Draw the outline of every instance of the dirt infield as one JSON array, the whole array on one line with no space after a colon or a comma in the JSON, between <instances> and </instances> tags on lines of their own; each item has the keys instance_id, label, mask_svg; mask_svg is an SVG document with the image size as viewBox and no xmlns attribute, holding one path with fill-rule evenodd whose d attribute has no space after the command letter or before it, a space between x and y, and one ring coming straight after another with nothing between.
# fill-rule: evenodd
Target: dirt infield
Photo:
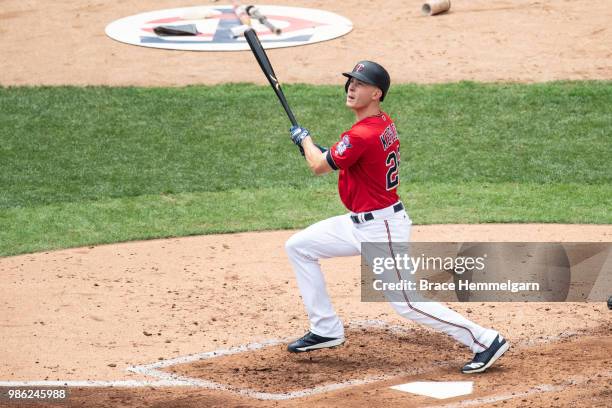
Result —
<instances>
[{"instance_id":1,"label":"dirt infield","mask_svg":"<svg viewBox=\"0 0 612 408\"><path fill-rule=\"evenodd\" d=\"M453 0L450 14L424 18L420 13L421 0L341 1L310 1L284 0L273 4L326 9L353 20L354 31L337 40L301 47L271 50L269 55L281 82L342 84L339 73L350 69L357 60L368 59L380 60L389 70L394 83L412 82L427 83L464 80L537 82L564 79L612 79L612 31L609 27L612 14L608 1L564 0ZM61 0L50 3L38 0L4 0L0 13L0 47L3 57L0 61L0 85L47 84L160 85L212 84L243 81L265 83L265 78L257 67L250 52L189 52L158 50L130 46L110 40L104 33L105 26L118 18L153 10L201 5L228 4L232 2L186 2L165 0L123 1Z\"/></svg>"},{"instance_id":2,"label":"dirt infield","mask_svg":"<svg viewBox=\"0 0 612 408\"><path fill-rule=\"evenodd\" d=\"M343 407L364 406L443 407L487 406L526 407L540 406L553 407L586 406L603 408L608 407L612 392L612 375L609 351L612 347L612 336L609 332L594 332L590 337L583 337L515 350L507 356L503 362L485 376L473 378L476 391L466 399L461 397L440 401L432 398L405 394L388 388L394 385L414 381L466 381L465 377L452 368L436 366L430 367L415 375L399 375L390 380L383 380L369 384L326 393L307 398L301 398L285 401L263 401L232 395L225 395L194 388L171 390L156 387L145 391L130 389L109 389L104 392L88 389L77 389L72 391L69 406L89 406L112 407L118 406L145 407L251 407L277 406L282 407ZM305 365L312 371L318 371L325 360L312 358ZM570 358L578 349L581 358ZM349 367L347 371L357 370L361 367ZM422 367L423 362L412 357L412 361L419 361ZM370 363L369 357L364 363Z\"/></svg>"},{"instance_id":3,"label":"dirt infield","mask_svg":"<svg viewBox=\"0 0 612 408\"><path fill-rule=\"evenodd\" d=\"M107 405L147 406L152 403L176 406L226 405L265 406L274 403L286 406L320 402L321 406L395 401L412 407L436 402L387 389L392 385L423 378L431 380L466 380L457 370L471 354L439 333L428 331L400 318L386 303L361 303L359 292L359 256L323 261L330 294L348 329L347 346L304 357L286 354L283 342L302 334L308 324L283 246L291 231L179 238L80 248L0 259L2 314L0 326L4 335L0 350L5 357L0 363L1 381L102 381L96 389L73 387L70 406ZM469 376L477 390L468 399L507 397L507 393L526 393L521 399L507 398L509 403L520 405L522 400L545 401L553 394L572 402L587 395L595 401L610 390L610 359L612 313L601 303L455 303L450 306L480 323L495 327L505 334L514 346L498 367L485 376ZM414 226L414 241L503 241L517 237L529 241L610 241L612 226L580 225L464 225ZM157 370L127 370L158 363L158 371L222 385L222 389L166 387L154 383L160 379ZM313 388L353 381L350 387L314 393ZM258 400L256 393L284 395L285 401ZM225 351L249 344L262 347L224 356ZM182 362L187 356L215 353L219 357ZM123 381L136 381L139 388L123 388ZM116 385L118 389L103 389L105 383ZM307 394L298 398L294 393L302 391Z\"/></svg>"},{"instance_id":4,"label":"dirt infield","mask_svg":"<svg viewBox=\"0 0 612 408\"><path fill-rule=\"evenodd\" d=\"M470 358L470 353L442 336L399 318L387 304L359 302L359 257L323 261L330 295L347 326L347 346L306 356L287 355L282 344L288 339L302 334L308 323L283 246L291 231L283 231L134 242L0 258L0 381L90 381L86 386L73 386L67 406L186 406L433 406L608 406L612 396L612 314L600 303L460 303L450 306L480 323L494 327L507 336L513 347L494 369L482 376L462 376L457 369ZM385 62L395 83L410 82L426 83L464 80L534 82L565 79L612 79L611 29L612 9L607 2L547 0L453 0L451 13L431 18L420 16L421 1L285 1L281 4L322 8L352 19L355 31L340 39L304 47L273 50L268 53L282 82L342 84L339 74L364 57ZM176 85L266 81L249 52L195 53L147 49L121 44L105 37L104 26L115 19L144 11L215 3L188 3L173 1L89 1L63 0L54 2L5 0L0 11L0 85ZM612 225L462 225L414 226L414 241L612 241ZM390 386L412 381L466 381L474 381L474 394L441 401L390 390ZM162 384L163 375L193 378L194 386ZM207 359L180 360L207 352ZM255 345L252 350L236 349L245 345ZM17 406L0 399L0 406Z\"/></svg>"}]
</instances>

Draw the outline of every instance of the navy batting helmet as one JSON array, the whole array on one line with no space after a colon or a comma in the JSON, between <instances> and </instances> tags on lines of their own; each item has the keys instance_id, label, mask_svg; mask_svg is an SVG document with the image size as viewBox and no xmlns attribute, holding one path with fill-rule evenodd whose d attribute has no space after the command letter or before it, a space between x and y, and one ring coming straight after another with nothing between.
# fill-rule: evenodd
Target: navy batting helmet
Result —
<instances>
[{"instance_id":1,"label":"navy batting helmet","mask_svg":"<svg viewBox=\"0 0 612 408\"><path fill-rule=\"evenodd\" d=\"M346 72L341 74L348 78L348 79L345 85L345 91L348 92L349 82L350 84L350 78L355 78L363 82L374 85L381 89L382 95L379 101L383 101L387 93L390 86L390 77L387 71L380 64L370 61L365 60L357 63L351 72Z\"/></svg>"}]
</instances>

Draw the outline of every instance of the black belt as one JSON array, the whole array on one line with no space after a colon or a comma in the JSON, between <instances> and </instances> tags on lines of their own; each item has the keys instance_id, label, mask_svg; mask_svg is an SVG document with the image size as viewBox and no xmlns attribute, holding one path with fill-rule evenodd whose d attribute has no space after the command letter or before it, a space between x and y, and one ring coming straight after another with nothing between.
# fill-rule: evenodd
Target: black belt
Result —
<instances>
[{"instance_id":1,"label":"black belt","mask_svg":"<svg viewBox=\"0 0 612 408\"><path fill-rule=\"evenodd\" d=\"M358 224L369 221L373 220L375 218L372 212L368 212L363 214L363 220L365 221L361 221L357 215L351 215L350 217L353 222L353 223ZM399 202L393 206L394 213L396 213L403 210L404 208L403 203Z\"/></svg>"}]
</instances>

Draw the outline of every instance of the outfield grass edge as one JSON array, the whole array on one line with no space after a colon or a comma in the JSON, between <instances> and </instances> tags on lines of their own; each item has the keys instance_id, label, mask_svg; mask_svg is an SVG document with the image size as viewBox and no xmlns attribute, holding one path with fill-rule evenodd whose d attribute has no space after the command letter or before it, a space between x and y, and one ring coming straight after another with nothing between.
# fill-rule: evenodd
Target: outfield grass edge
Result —
<instances>
[{"instance_id":1,"label":"outfield grass edge","mask_svg":"<svg viewBox=\"0 0 612 408\"><path fill-rule=\"evenodd\" d=\"M324 188L294 189L271 188L253 191L245 190L149 195L73 203L59 203L41 206L4 209L0 210L0 256L5 256L82 246L151 239L211 234L274 230L299 229L325 218L345 213L346 209L341 205L335 189ZM401 195L414 224L543 223L582 224L612 224L612 215L606 210L612 207L612 186L513 184L472 184L458 185L448 184L412 184L401 187Z\"/></svg>"}]
</instances>

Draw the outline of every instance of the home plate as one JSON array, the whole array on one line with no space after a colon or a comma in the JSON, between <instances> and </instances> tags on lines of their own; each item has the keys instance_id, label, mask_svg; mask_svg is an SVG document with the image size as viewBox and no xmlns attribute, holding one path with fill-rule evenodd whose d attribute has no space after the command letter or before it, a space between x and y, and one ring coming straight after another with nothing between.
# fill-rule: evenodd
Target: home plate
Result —
<instances>
[{"instance_id":1,"label":"home plate","mask_svg":"<svg viewBox=\"0 0 612 408\"><path fill-rule=\"evenodd\" d=\"M471 394L473 389L473 382L469 381L463 381L461 382L414 382L397 385L389 388L396 390L431 397L438 399L444 399L458 396Z\"/></svg>"}]
</instances>

